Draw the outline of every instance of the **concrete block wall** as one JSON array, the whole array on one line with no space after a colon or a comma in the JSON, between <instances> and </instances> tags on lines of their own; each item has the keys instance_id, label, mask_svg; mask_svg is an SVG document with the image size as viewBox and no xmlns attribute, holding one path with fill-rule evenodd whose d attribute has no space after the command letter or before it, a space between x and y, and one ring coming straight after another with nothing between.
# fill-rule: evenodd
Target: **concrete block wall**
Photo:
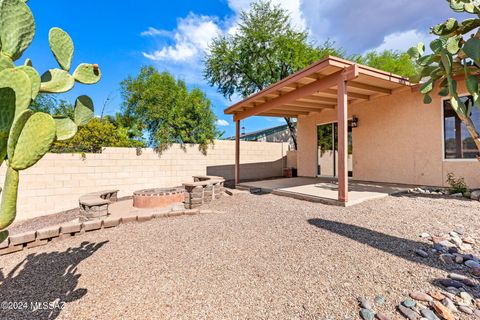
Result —
<instances>
[{"instance_id":1,"label":"concrete block wall","mask_svg":"<svg viewBox=\"0 0 480 320\"><path fill-rule=\"evenodd\" d=\"M107 148L100 154L87 154L83 157L79 154L48 154L33 167L20 173L20 180L17 213L17 220L23 220L66 210L78 207L78 199L82 194L109 189L119 189L118 197L131 196L135 190L156 187L174 187L193 180L194 175L207 175L223 176L227 181L234 178L234 155L235 145L234 141L217 141L208 150L207 155L203 155L195 145L186 146L174 145L160 154L151 149L142 149L139 154L135 148ZM248 142L241 142L242 179L254 179L281 176L288 147L286 143ZM0 179L4 182L5 164L0 170Z\"/></svg>"}]
</instances>

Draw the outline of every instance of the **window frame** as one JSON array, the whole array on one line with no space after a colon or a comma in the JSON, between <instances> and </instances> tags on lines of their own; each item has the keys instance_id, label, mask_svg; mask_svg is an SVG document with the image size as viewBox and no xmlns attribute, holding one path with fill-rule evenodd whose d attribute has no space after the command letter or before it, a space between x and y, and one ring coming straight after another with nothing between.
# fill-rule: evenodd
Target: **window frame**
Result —
<instances>
[{"instance_id":1,"label":"window frame","mask_svg":"<svg viewBox=\"0 0 480 320\"><path fill-rule=\"evenodd\" d=\"M440 101L441 115L441 126L442 130L441 135L441 143L442 161L445 162L473 162L478 163L478 160L475 158L461 158L454 159L445 157L445 121L444 112L445 114L444 103L445 101L450 100L450 97L441 97ZM467 96L471 96L471 94L467 92L462 92L458 94L459 98Z\"/></svg>"}]
</instances>

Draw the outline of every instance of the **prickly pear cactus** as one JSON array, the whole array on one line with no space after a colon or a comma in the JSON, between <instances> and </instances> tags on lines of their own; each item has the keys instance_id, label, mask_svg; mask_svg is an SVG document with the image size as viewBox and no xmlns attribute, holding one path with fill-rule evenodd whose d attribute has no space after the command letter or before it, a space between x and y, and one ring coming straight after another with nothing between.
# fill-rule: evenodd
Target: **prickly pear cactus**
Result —
<instances>
[{"instance_id":1,"label":"prickly pear cactus","mask_svg":"<svg viewBox=\"0 0 480 320\"><path fill-rule=\"evenodd\" d=\"M480 71L480 0L446 0L454 12L462 13L462 17L468 14L472 14L473 18L469 18L462 21L452 18L431 28L431 32L436 38L429 45L431 53L427 54L423 42L409 49L408 53L422 69L417 75L409 80L413 83L418 83L423 80L419 92L424 95L424 102L429 105L432 101L431 94L436 91L438 95L450 97L452 107L466 127L480 152L480 134L470 117L473 106L480 106L480 95L478 75ZM465 79L467 89L472 97L464 102L459 96L457 89L457 81L459 77Z\"/></svg>"},{"instance_id":2,"label":"prickly pear cactus","mask_svg":"<svg viewBox=\"0 0 480 320\"><path fill-rule=\"evenodd\" d=\"M60 68L53 68L41 74L34 69L30 59L26 59L23 65L16 66L15 62L19 59L32 42L35 34L35 22L31 11L24 0L0 0L0 165L5 161L7 165L6 176L0 206L0 243L8 237L7 227L15 220L19 178L19 172L36 164L50 149L55 140L63 140L72 138L76 133L79 127L87 124L93 115L93 102L88 96L81 96L77 99L74 114L74 119L66 118L54 118L48 114L39 112L35 113L29 110L29 106L39 93L61 93L71 90L76 82L84 84L95 84L101 79L101 72L98 65L82 63L70 74L74 50L73 42L68 33L59 28L52 28L49 33L49 40L50 48Z\"/></svg>"}]
</instances>

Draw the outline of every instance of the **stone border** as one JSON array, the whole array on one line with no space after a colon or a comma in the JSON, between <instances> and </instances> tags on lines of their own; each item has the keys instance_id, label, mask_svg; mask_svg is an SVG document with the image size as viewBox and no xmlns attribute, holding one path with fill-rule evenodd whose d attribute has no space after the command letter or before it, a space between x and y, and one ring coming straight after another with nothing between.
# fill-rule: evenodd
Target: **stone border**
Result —
<instances>
[{"instance_id":1,"label":"stone border","mask_svg":"<svg viewBox=\"0 0 480 320\"><path fill-rule=\"evenodd\" d=\"M201 206L204 204L220 198L224 192L224 187L225 179L221 177L213 176L193 176L194 182L188 183L184 183L183 185L185 189L185 198L184 203L186 209L193 209Z\"/></svg>"},{"instance_id":2,"label":"stone border","mask_svg":"<svg viewBox=\"0 0 480 320\"><path fill-rule=\"evenodd\" d=\"M221 211L195 209L193 210L173 211L169 212L134 215L122 217L107 217L100 220L87 221L83 222L72 222L64 225L44 228L39 230L27 232L10 236L0 244L0 256L48 244L50 242L64 239L83 234L87 232L116 227L120 225L135 222L145 222L154 219L172 217L176 217L184 215L194 215L203 214L224 213Z\"/></svg>"}]
</instances>

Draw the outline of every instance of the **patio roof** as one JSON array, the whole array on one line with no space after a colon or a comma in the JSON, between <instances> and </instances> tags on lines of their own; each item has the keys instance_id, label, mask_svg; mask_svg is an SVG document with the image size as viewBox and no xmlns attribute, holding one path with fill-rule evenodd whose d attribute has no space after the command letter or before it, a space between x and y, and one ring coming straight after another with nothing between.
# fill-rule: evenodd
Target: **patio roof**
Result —
<instances>
[{"instance_id":1,"label":"patio roof","mask_svg":"<svg viewBox=\"0 0 480 320\"><path fill-rule=\"evenodd\" d=\"M407 79L400 76L335 57L329 56L259 92L225 109L225 114L233 114L235 122L253 116L296 117L322 111L324 109L336 109L338 94L337 87L339 76L348 82L347 88L348 100L349 105L373 99L380 96L390 95L397 90L401 90L411 86Z\"/></svg>"}]
</instances>

